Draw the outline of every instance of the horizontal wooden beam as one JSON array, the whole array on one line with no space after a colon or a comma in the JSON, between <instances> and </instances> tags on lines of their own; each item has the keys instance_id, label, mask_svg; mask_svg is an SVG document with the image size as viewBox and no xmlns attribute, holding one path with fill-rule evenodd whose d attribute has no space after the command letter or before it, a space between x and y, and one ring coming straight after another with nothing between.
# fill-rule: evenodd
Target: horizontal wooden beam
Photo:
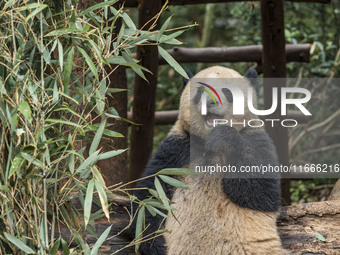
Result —
<instances>
[{"instance_id":1,"label":"horizontal wooden beam","mask_svg":"<svg viewBox=\"0 0 340 255\"><path fill-rule=\"evenodd\" d=\"M255 0L169 0L169 5L185 5L198 4L217 3L237 2L250 2ZM330 0L287 0L285 1L296 2L315 3L319 3L328 4L332 1ZM137 7L138 5L138 0L121 0L121 2L125 2L125 6L128 7ZM164 4L166 2L163 0Z\"/></svg>"},{"instance_id":2,"label":"horizontal wooden beam","mask_svg":"<svg viewBox=\"0 0 340 255\"><path fill-rule=\"evenodd\" d=\"M179 111L177 110L172 110L168 111L156 111L155 114L155 125L165 125L174 124L176 121L178 117ZM128 119L131 120L132 120L132 112L128 112Z\"/></svg>"},{"instance_id":3,"label":"horizontal wooden beam","mask_svg":"<svg viewBox=\"0 0 340 255\"><path fill-rule=\"evenodd\" d=\"M169 111L156 111L155 114L155 125L165 125L174 124L176 121L178 117L179 111L177 110L173 110ZM297 120L298 123L307 123L309 119L309 117L301 113L300 111L288 110L287 113L287 119L293 119ZM132 113L128 111L128 119L132 121ZM260 119L264 119L262 118L260 117Z\"/></svg>"},{"instance_id":4,"label":"horizontal wooden beam","mask_svg":"<svg viewBox=\"0 0 340 255\"><path fill-rule=\"evenodd\" d=\"M262 63L262 52L263 48L262 45L252 45L250 46L220 47L194 48L175 48L171 50L168 50L168 52L177 62L182 63L200 63L198 62L207 63L232 62L251 62ZM286 44L286 58L287 62L310 62L310 44ZM159 55L159 65L167 64L167 62Z\"/></svg>"}]
</instances>

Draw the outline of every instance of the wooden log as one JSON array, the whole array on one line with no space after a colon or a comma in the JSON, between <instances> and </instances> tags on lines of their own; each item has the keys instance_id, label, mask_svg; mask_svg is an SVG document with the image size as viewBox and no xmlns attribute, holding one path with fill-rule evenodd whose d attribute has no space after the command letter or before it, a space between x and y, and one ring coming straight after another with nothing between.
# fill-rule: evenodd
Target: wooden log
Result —
<instances>
[{"instance_id":1,"label":"wooden log","mask_svg":"<svg viewBox=\"0 0 340 255\"><path fill-rule=\"evenodd\" d=\"M251 45L249 46L223 47L192 48L176 48L167 51L177 62L182 63L207 63L230 62L251 62L262 63L262 57L263 49L262 45ZM286 46L286 62L310 62L310 44L290 44ZM159 55L159 65L163 65L168 63Z\"/></svg>"},{"instance_id":2,"label":"wooden log","mask_svg":"<svg viewBox=\"0 0 340 255\"><path fill-rule=\"evenodd\" d=\"M199 4L216 3L220 3L239 2L248 2L257 1L255 0L169 0L169 5L184 5ZM331 0L287 0L285 1L297 2L316 3L330 4ZM126 7L137 7L138 5L138 0L121 0L126 3L125 4ZM166 1L162 1L163 5L165 2Z\"/></svg>"},{"instance_id":3,"label":"wooden log","mask_svg":"<svg viewBox=\"0 0 340 255\"><path fill-rule=\"evenodd\" d=\"M158 51L157 46L139 46L137 49L137 57L140 61L139 64L147 68L152 73L145 73L146 80L136 75L134 87L133 116L133 121L142 125L134 125L131 129L131 135L129 180L134 180L139 178L146 165L152 151L154 127L154 117L157 82L158 60ZM160 0L141 0L139 8L139 28L150 29L154 22L149 22L152 18L158 14L162 6ZM151 29L157 29L158 25L157 24Z\"/></svg>"},{"instance_id":4,"label":"wooden log","mask_svg":"<svg viewBox=\"0 0 340 255\"><path fill-rule=\"evenodd\" d=\"M340 254L340 201L326 201L322 202L318 202L301 204L294 206L283 207L277 223L278 225L278 229L282 242L284 248L289 250L292 254L297 255L325 254L329 255L334 254ZM320 234L327 240L324 242L317 238L316 233Z\"/></svg>"}]
</instances>

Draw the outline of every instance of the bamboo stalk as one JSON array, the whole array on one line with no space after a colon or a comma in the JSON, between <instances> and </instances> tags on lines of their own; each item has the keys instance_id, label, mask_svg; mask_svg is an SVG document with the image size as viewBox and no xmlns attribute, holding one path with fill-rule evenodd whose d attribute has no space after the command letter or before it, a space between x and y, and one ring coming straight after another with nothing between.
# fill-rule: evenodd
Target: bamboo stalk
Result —
<instances>
[{"instance_id":1,"label":"bamboo stalk","mask_svg":"<svg viewBox=\"0 0 340 255\"><path fill-rule=\"evenodd\" d=\"M44 89L45 91L44 72L44 63L43 54L44 50L43 35L43 14L44 13L40 12L40 39L41 43L40 47L41 61L41 80L42 92L41 107L42 129L45 130L45 94ZM44 220L45 247L44 248L45 252L48 250L49 246L48 230L47 209L47 196L46 175L46 169L43 169L43 204L44 210L43 214ZM43 165L45 166L46 163L45 154L43 156ZM41 137L42 141L45 141L45 137L44 132L43 132ZM38 7L40 4L40 0L38 0Z\"/></svg>"}]
</instances>

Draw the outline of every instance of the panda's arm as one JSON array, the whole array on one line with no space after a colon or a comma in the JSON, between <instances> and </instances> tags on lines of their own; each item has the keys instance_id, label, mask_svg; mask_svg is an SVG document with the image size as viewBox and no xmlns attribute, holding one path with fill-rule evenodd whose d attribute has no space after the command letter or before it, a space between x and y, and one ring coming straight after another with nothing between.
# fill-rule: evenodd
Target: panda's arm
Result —
<instances>
[{"instance_id":1,"label":"panda's arm","mask_svg":"<svg viewBox=\"0 0 340 255\"><path fill-rule=\"evenodd\" d=\"M144 177L152 175L165 168L180 168L189 163L190 155L190 142L188 136L184 137L168 136L162 142L152 157L142 175ZM141 243L139 250L142 255L166 255L166 250L165 241L163 235L150 241ZM144 231L143 236L149 235L160 229L164 218L158 214L154 217L145 209L145 226L149 227ZM155 189L153 177L141 180L137 184L137 190L133 193L139 200L143 200L151 196L151 195L147 189ZM171 186L161 180L160 181L164 191L169 199L171 199L173 191ZM132 225L132 234L135 234L136 218ZM138 203L134 203L134 211L136 211L138 207ZM166 214L166 210L162 212ZM149 238L153 236L148 236Z\"/></svg>"},{"instance_id":2,"label":"panda's arm","mask_svg":"<svg viewBox=\"0 0 340 255\"><path fill-rule=\"evenodd\" d=\"M257 131L257 132L247 128L239 132L235 129L228 126L219 126L213 129L206 142L206 149L217 151L224 151L227 158L227 162L232 166L236 166L239 171L241 166L261 166L265 165L278 166L278 161L276 151L271 139L265 132ZM280 204L280 183L279 174L275 174L267 175L266 178L258 178L260 173L256 174L249 174L240 178L229 178L225 175L222 182L224 191L231 201L243 207L261 211L277 211Z\"/></svg>"}]
</instances>

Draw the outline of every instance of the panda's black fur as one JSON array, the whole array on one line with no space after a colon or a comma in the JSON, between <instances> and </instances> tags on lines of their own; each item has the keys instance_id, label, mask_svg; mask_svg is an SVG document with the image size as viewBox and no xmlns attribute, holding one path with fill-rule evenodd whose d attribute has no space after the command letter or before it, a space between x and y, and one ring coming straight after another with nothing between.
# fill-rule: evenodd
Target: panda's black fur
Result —
<instances>
[{"instance_id":1,"label":"panda's black fur","mask_svg":"<svg viewBox=\"0 0 340 255\"><path fill-rule=\"evenodd\" d=\"M199 159L203 164L215 163L212 155L206 154L202 151L209 151L213 154L218 151L228 150L228 163L238 167L242 165L278 165L277 156L272 141L265 132L250 131L245 128L239 131L234 128L224 125L213 128L208 136L204 139L193 134L181 126L175 126L173 130L161 143L149 162L142 176L145 177L156 173L162 169L188 167L190 160ZM234 215L245 215L254 214L254 219L260 219L265 216L264 225L269 218L271 225L264 230L264 236L268 231L268 238L268 250L265 241L263 245L265 250L272 254L285 254L279 241L275 226L275 221L280 201L280 181L277 175L272 178L221 178L221 192L225 193L216 197L225 196L225 205L232 205L231 213L222 217L228 217ZM238 240L234 240L235 244L227 248L229 253L225 253L225 248L212 247L208 254L206 248L201 244L204 240L185 241L187 237L181 237L181 233L174 233L175 241L168 237L160 236L150 241L141 244L139 250L141 255L161 255L170 254L168 245L173 246L175 242L180 246L172 249L171 254L178 255L198 254L215 255L221 251L225 254L262 254L252 251L258 247L242 243L238 244ZM145 224L147 228L142 236L146 236L165 226L163 217L157 214L154 218L146 209L145 214ZM149 191L141 188L155 189L154 184L154 178L147 178L138 182L134 195L140 200L150 197ZM161 181L164 190L170 201L176 191L176 197L184 197L187 191L181 191ZM251 68L244 77L252 79L251 85L258 91L259 84L257 80L257 72ZM196 139L195 143L201 145L190 151L190 139ZM262 235L255 232L259 225L254 226L254 235ZM181 179L187 184L185 180L190 183L192 179ZM135 230L135 221L132 227L133 234ZM216 243L218 247L226 241ZM246 233L247 239L252 233ZM198 225L196 231L201 231ZM209 236L211 233L201 233ZM190 218L183 221L190 222ZM138 203L133 208L137 209ZM198 201L201 199L194 197ZM185 197L182 201L187 201ZM210 202L213 206L214 201ZM248 232L252 231L251 227Z\"/></svg>"},{"instance_id":2,"label":"panda's black fur","mask_svg":"<svg viewBox=\"0 0 340 255\"><path fill-rule=\"evenodd\" d=\"M156 173L160 170L166 168L180 168L186 164L188 164L190 159L190 143L189 136L184 139L181 138L168 136L161 142L141 177L145 177ZM140 244L140 254L159 255L166 254L166 250L164 237L160 236L149 242ZM145 213L145 226L150 225L143 234L143 237L153 233L159 229L164 217L157 214L154 218L147 210ZM139 181L136 188L146 188L144 187L155 189L154 184L154 178L149 178ZM142 200L150 196L149 190L145 189L135 190L134 194L138 199ZM171 199L174 188L165 182L161 181L163 189L169 199ZM135 231L134 226L133 229Z\"/></svg>"}]
</instances>

